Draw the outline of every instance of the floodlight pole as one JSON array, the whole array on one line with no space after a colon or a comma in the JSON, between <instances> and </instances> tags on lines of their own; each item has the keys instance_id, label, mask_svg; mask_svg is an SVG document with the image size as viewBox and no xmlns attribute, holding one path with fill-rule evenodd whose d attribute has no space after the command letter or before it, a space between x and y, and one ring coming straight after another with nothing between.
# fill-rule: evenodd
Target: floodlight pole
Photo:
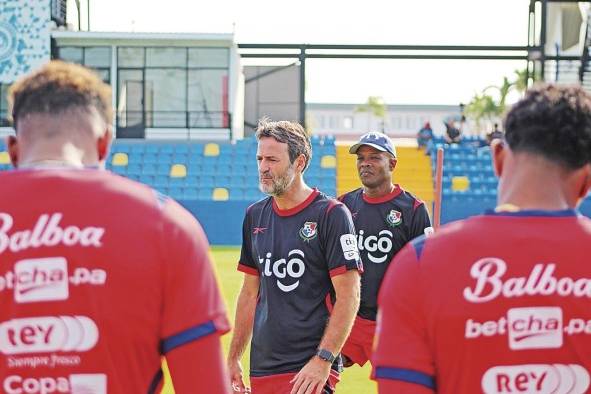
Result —
<instances>
[{"instance_id":1,"label":"floodlight pole","mask_svg":"<svg viewBox=\"0 0 591 394\"><path fill-rule=\"evenodd\" d=\"M299 61L300 61L299 74L300 79L299 88L299 121L302 126L306 129L306 114L305 91L305 78L306 50L306 46L302 45L300 48Z\"/></svg>"}]
</instances>

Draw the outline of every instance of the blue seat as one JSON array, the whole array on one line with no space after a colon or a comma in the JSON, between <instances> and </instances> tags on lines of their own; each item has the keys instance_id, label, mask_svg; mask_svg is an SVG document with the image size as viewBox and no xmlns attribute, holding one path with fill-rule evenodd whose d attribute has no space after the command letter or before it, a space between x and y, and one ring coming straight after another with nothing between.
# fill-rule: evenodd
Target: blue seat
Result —
<instances>
[{"instance_id":1,"label":"blue seat","mask_svg":"<svg viewBox=\"0 0 591 394\"><path fill-rule=\"evenodd\" d=\"M184 178L170 178L169 181L169 187L183 187L185 186L185 182Z\"/></svg>"},{"instance_id":2,"label":"blue seat","mask_svg":"<svg viewBox=\"0 0 591 394\"><path fill-rule=\"evenodd\" d=\"M145 151L145 147L143 143L141 144L135 144L131 145L130 152L133 153L138 153L140 154L144 152Z\"/></svg>"},{"instance_id":3,"label":"blue seat","mask_svg":"<svg viewBox=\"0 0 591 394\"><path fill-rule=\"evenodd\" d=\"M232 167L230 163L221 163L217 162L219 163L216 166L216 173L219 175L231 175L232 173Z\"/></svg>"},{"instance_id":4,"label":"blue seat","mask_svg":"<svg viewBox=\"0 0 591 394\"><path fill-rule=\"evenodd\" d=\"M197 176L189 176L183 179L185 179L184 185L187 187L197 188L199 185L199 177Z\"/></svg>"},{"instance_id":5,"label":"blue seat","mask_svg":"<svg viewBox=\"0 0 591 394\"><path fill-rule=\"evenodd\" d=\"M159 187L168 187L170 178L168 176L162 175L157 175L154 180L154 186L158 188Z\"/></svg>"},{"instance_id":6,"label":"blue seat","mask_svg":"<svg viewBox=\"0 0 591 394\"><path fill-rule=\"evenodd\" d=\"M154 177L151 175L147 175L143 174L139 176L139 181L147 185L152 185L154 182Z\"/></svg>"},{"instance_id":7,"label":"blue seat","mask_svg":"<svg viewBox=\"0 0 591 394\"><path fill-rule=\"evenodd\" d=\"M246 185L245 179L243 176L239 176L236 175L232 176L230 178L229 186L234 189L235 188L241 188L245 185Z\"/></svg>"},{"instance_id":8,"label":"blue seat","mask_svg":"<svg viewBox=\"0 0 591 394\"><path fill-rule=\"evenodd\" d=\"M159 165L158 163L156 170L156 174L161 175L167 175L170 173L170 169L171 167L169 163L160 163Z\"/></svg>"},{"instance_id":9,"label":"blue seat","mask_svg":"<svg viewBox=\"0 0 591 394\"><path fill-rule=\"evenodd\" d=\"M212 189L214 185L214 177L212 176L202 176L198 179L200 179L200 188L204 188L203 187Z\"/></svg>"},{"instance_id":10,"label":"blue seat","mask_svg":"<svg viewBox=\"0 0 591 394\"><path fill-rule=\"evenodd\" d=\"M138 175L142 173L142 165L136 163L132 163L127 166L127 174L138 174ZM117 167L120 168L125 168L123 167Z\"/></svg>"},{"instance_id":11,"label":"blue seat","mask_svg":"<svg viewBox=\"0 0 591 394\"><path fill-rule=\"evenodd\" d=\"M183 199L186 200L197 200L198 198L198 193L196 188L185 188L183 192Z\"/></svg>"},{"instance_id":12,"label":"blue seat","mask_svg":"<svg viewBox=\"0 0 591 394\"><path fill-rule=\"evenodd\" d=\"M174 145L168 144L161 144L160 147L159 152L164 153L171 154L173 153L175 149Z\"/></svg>"},{"instance_id":13,"label":"blue seat","mask_svg":"<svg viewBox=\"0 0 591 394\"><path fill-rule=\"evenodd\" d=\"M173 199L178 200L182 200L184 195L183 190L181 187L172 187L170 188L169 189L169 194Z\"/></svg>"},{"instance_id":14,"label":"blue seat","mask_svg":"<svg viewBox=\"0 0 591 394\"><path fill-rule=\"evenodd\" d=\"M213 189L210 187L205 187L201 186L197 191L199 200L210 200L212 199L212 195Z\"/></svg>"},{"instance_id":15,"label":"blue seat","mask_svg":"<svg viewBox=\"0 0 591 394\"><path fill-rule=\"evenodd\" d=\"M127 167L116 166L109 169L113 172L117 174L125 176L127 173ZM0 165L3 166L0 168L5 169L4 167L9 165Z\"/></svg>"},{"instance_id":16,"label":"blue seat","mask_svg":"<svg viewBox=\"0 0 591 394\"><path fill-rule=\"evenodd\" d=\"M142 167L141 173L147 175L156 175L157 173L155 164L148 163L144 163L144 164Z\"/></svg>"},{"instance_id":17,"label":"blue seat","mask_svg":"<svg viewBox=\"0 0 591 394\"><path fill-rule=\"evenodd\" d=\"M175 154L183 154L187 155L189 152L189 146L190 145L182 143L184 144L177 144L174 146L174 150Z\"/></svg>"},{"instance_id":18,"label":"blue seat","mask_svg":"<svg viewBox=\"0 0 591 394\"><path fill-rule=\"evenodd\" d=\"M144 155L143 154L142 161L144 164L154 164L158 163L158 158L156 154L153 153L149 153Z\"/></svg>"},{"instance_id":19,"label":"blue seat","mask_svg":"<svg viewBox=\"0 0 591 394\"><path fill-rule=\"evenodd\" d=\"M158 163L168 163L168 164L172 162L172 155L169 153L163 152L159 152L157 156Z\"/></svg>"},{"instance_id":20,"label":"blue seat","mask_svg":"<svg viewBox=\"0 0 591 394\"><path fill-rule=\"evenodd\" d=\"M230 188L229 191L229 199L232 200L244 200L244 192L242 188L238 187L236 188Z\"/></svg>"},{"instance_id":21,"label":"blue seat","mask_svg":"<svg viewBox=\"0 0 591 394\"><path fill-rule=\"evenodd\" d=\"M157 154L159 150L159 145L155 144L147 144L145 147L145 152L153 154Z\"/></svg>"}]
</instances>

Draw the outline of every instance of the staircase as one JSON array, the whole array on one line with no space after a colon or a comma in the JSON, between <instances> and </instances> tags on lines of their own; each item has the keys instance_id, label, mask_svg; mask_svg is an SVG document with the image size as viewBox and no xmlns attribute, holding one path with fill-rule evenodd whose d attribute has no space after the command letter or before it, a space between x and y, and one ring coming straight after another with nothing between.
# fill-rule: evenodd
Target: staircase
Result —
<instances>
[{"instance_id":1,"label":"staircase","mask_svg":"<svg viewBox=\"0 0 591 394\"><path fill-rule=\"evenodd\" d=\"M434 196L433 181L429 156L426 156L423 151L418 150L416 146L402 146L394 140L398 157L398 162L393 174L393 181L425 202L427 207L430 212ZM356 167L356 155L349 154L348 150L351 143L337 142L336 150L337 164L337 195L339 196L347 192L355 189L361 186Z\"/></svg>"}]
</instances>

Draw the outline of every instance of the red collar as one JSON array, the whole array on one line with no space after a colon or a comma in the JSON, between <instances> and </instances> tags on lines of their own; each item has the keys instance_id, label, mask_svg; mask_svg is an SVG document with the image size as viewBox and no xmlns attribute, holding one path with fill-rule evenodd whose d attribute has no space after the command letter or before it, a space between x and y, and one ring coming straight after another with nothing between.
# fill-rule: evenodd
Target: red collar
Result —
<instances>
[{"instance_id":1,"label":"red collar","mask_svg":"<svg viewBox=\"0 0 591 394\"><path fill-rule=\"evenodd\" d=\"M378 204L386 202L391 200L401 194L403 190L398 184L395 184L394 190L384 196L373 198L366 195L365 192L362 192L362 196L364 201L371 204Z\"/></svg>"},{"instance_id":2,"label":"red collar","mask_svg":"<svg viewBox=\"0 0 591 394\"><path fill-rule=\"evenodd\" d=\"M277 215L284 217L294 215L300 212L310 205L320 192L315 187L310 194L303 202L292 208L287 209L283 210L278 207L274 198L272 203L273 209Z\"/></svg>"}]
</instances>

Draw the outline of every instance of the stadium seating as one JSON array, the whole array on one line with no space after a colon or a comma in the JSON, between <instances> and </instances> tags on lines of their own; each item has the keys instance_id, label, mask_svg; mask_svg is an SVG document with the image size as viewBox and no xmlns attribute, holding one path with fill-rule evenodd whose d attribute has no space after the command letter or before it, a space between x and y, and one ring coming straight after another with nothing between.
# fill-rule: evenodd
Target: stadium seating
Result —
<instances>
[{"instance_id":1,"label":"stadium seating","mask_svg":"<svg viewBox=\"0 0 591 394\"><path fill-rule=\"evenodd\" d=\"M258 171L256 157L257 144L255 138L247 138L234 143L211 143L132 140L119 139L114 142L106 164L108 169L119 175L144 183L165 194L182 201L236 201L253 202L266 196L258 190ZM306 179L311 186L316 186L326 193L334 196L336 193L335 152L334 137L323 138L315 137L313 141L313 158L306 174ZM10 159L3 141L0 141L0 170L7 170L11 168Z\"/></svg>"},{"instance_id":2,"label":"stadium seating","mask_svg":"<svg viewBox=\"0 0 591 394\"><path fill-rule=\"evenodd\" d=\"M489 149L484 140L468 136L459 144L446 144L442 138L435 138L431 152L432 168L435 174L436 162L436 151L439 147L444 149L443 177L442 182L442 197L443 201L463 202L480 201L492 203L496 201L498 181L493 171Z\"/></svg>"}]
</instances>

